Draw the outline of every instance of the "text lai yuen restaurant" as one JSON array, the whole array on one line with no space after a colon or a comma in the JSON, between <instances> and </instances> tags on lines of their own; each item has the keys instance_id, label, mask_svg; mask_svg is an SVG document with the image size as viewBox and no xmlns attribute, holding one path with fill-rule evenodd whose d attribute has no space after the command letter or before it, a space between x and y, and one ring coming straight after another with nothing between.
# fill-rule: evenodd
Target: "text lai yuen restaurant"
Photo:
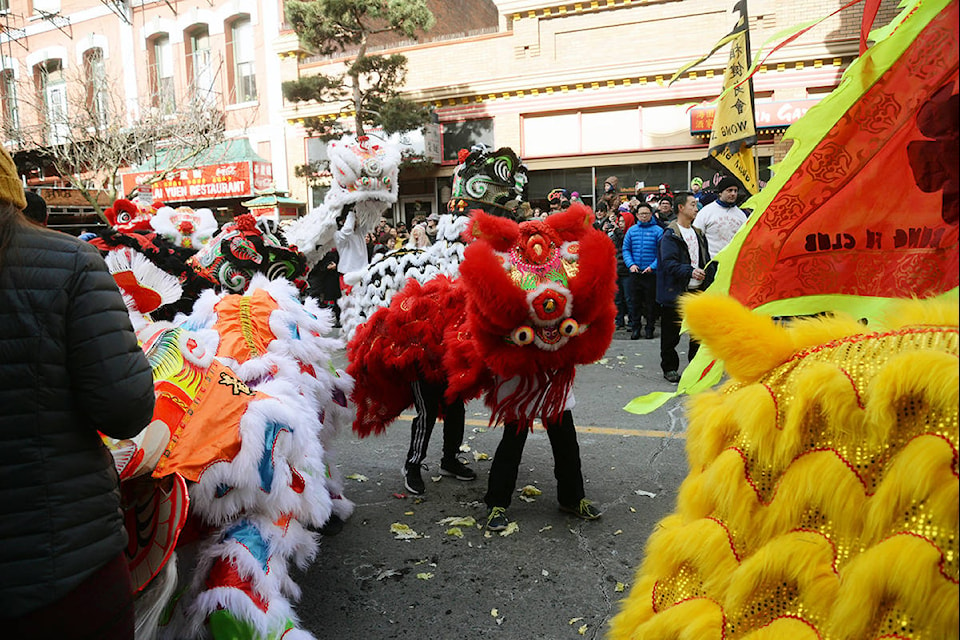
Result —
<instances>
[{"instance_id":1,"label":"text lai yuen restaurant","mask_svg":"<svg viewBox=\"0 0 960 640\"><path fill-rule=\"evenodd\" d=\"M184 205L194 208L210 208L220 223L232 220L233 216L249 212L241 203L274 187L272 164L255 153L246 138L225 141L199 154L186 153L180 149L164 150L121 177L123 190L128 197L149 202L159 201L174 207ZM163 178L155 181L156 176L164 172Z\"/></svg>"}]
</instances>

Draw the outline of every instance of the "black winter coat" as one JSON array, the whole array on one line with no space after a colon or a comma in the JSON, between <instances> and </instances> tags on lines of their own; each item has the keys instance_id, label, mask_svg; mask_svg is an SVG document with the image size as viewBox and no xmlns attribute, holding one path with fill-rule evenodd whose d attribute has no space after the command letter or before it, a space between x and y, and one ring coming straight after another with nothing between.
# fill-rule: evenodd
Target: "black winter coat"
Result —
<instances>
[{"instance_id":1,"label":"black winter coat","mask_svg":"<svg viewBox=\"0 0 960 640\"><path fill-rule=\"evenodd\" d=\"M154 395L151 369L137 341L119 291L97 249L70 236L24 223L18 226L0 262L0 619L19 617L58 600L123 551L126 541L121 514L117 472L97 430L116 438L133 437L152 420Z\"/></svg>"},{"instance_id":2,"label":"black winter coat","mask_svg":"<svg viewBox=\"0 0 960 640\"><path fill-rule=\"evenodd\" d=\"M678 223L675 221L668 224L660 241L658 251L657 290L656 299L661 306L675 306L679 296L688 291L688 285L693 273L689 252L686 244L679 232ZM699 267L704 270L708 262L709 251L706 239L702 231L693 227L699 243ZM713 280L713 269L706 269L707 276L698 290L703 291L709 287Z\"/></svg>"}]
</instances>

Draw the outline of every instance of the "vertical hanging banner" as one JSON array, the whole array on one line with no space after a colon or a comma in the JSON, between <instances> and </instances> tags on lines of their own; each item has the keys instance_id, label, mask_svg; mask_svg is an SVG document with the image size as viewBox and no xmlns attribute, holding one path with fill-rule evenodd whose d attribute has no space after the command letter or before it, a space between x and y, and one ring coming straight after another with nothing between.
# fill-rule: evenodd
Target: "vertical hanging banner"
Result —
<instances>
[{"instance_id":1,"label":"vertical hanging banner","mask_svg":"<svg viewBox=\"0 0 960 640\"><path fill-rule=\"evenodd\" d=\"M755 160L752 147L757 141L752 81L748 74L750 66L750 53L749 32L746 0L739 0L732 11L741 13L735 29L723 40L730 42L730 53L723 79L723 90L716 108L708 151L710 160L722 170L739 180L746 191L753 195L759 191Z\"/></svg>"}]
</instances>

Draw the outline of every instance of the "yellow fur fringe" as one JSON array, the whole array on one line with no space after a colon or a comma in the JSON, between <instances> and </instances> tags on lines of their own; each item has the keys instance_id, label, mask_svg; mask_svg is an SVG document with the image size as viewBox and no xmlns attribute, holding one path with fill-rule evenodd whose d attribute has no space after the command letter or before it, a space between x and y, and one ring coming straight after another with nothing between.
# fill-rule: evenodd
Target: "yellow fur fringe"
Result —
<instances>
[{"instance_id":1,"label":"yellow fur fringe","mask_svg":"<svg viewBox=\"0 0 960 640\"><path fill-rule=\"evenodd\" d=\"M690 400L688 438L689 473L679 490L676 512L663 520L651 536L632 589L611 623L609 637L615 640L646 638L712 638L762 640L773 638L857 639L884 636L958 639L960 483L958 479L958 411L960 383L957 306L906 300L881 332L872 332L849 317L806 318L782 327L747 310L731 299L703 293L682 302L691 331L724 362L733 380Z\"/></svg>"}]
</instances>

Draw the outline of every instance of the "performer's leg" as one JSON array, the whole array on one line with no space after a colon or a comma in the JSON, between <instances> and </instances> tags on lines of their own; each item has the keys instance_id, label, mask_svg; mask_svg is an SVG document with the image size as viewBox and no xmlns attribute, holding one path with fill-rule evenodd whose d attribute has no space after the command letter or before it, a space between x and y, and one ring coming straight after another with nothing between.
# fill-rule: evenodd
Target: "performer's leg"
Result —
<instances>
[{"instance_id":1,"label":"performer's leg","mask_svg":"<svg viewBox=\"0 0 960 640\"><path fill-rule=\"evenodd\" d=\"M571 410L565 410L559 420L550 422L547 426L547 432L554 458L554 473L557 483L557 497L559 504L567 506L576 506L585 495L579 447Z\"/></svg>"},{"instance_id":2,"label":"performer's leg","mask_svg":"<svg viewBox=\"0 0 960 640\"><path fill-rule=\"evenodd\" d=\"M438 403L441 396L438 392L437 387L422 380L415 380L412 384L414 403L416 414L411 423L411 439L406 460L406 466L419 466L425 459L430 439L438 414Z\"/></svg>"},{"instance_id":3,"label":"performer's leg","mask_svg":"<svg viewBox=\"0 0 960 640\"><path fill-rule=\"evenodd\" d=\"M443 455L440 465L440 471L442 475L448 476L467 481L476 479L476 473L461 461L458 457L464 434L465 412L465 405L460 399L448 405L444 405L443 424Z\"/></svg>"},{"instance_id":4,"label":"performer's leg","mask_svg":"<svg viewBox=\"0 0 960 640\"><path fill-rule=\"evenodd\" d=\"M490 469L487 492L484 498L485 503L489 508L498 507L506 508L510 505L517 480L519 466L529 429L526 425L521 426L514 422L508 422L503 427L503 433Z\"/></svg>"}]
</instances>

